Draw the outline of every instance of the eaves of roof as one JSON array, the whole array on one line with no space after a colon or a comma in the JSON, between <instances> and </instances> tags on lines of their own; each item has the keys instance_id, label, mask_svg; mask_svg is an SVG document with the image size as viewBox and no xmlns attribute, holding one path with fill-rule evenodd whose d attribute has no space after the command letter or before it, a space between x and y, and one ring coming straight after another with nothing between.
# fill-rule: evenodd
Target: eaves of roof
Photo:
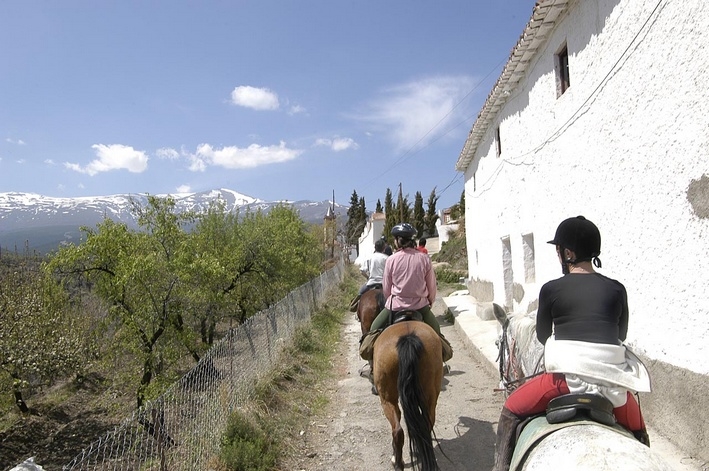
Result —
<instances>
[{"instance_id":1,"label":"eaves of roof","mask_svg":"<svg viewBox=\"0 0 709 471\"><path fill-rule=\"evenodd\" d=\"M558 19L568 8L569 3L574 0L540 0L536 3L531 17L517 43L512 50L508 60L474 123L458 159L456 163L456 170L464 172L471 163L480 142L515 88L526 74L529 66L541 46L546 42Z\"/></svg>"}]
</instances>

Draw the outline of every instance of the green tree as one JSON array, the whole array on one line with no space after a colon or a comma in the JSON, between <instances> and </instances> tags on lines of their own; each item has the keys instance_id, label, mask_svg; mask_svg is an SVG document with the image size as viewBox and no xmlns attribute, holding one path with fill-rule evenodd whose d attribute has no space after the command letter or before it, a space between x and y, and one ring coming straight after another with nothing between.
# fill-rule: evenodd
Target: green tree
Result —
<instances>
[{"instance_id":1,"label":"green tree","mask_svg":"<svg viewBox=\"0 0 709 471\"><path fill-rule=\"evenodd\" d=\"M360 205L361 201L355 189L350 200L350 205L347 212L347 217L348 219L345 226L346 242L350 245L357 245L361 234L360 222L361 210Z\"/></svg>"},{"instance_id":2,"label":"green tree","mask_svg":"<svg viewBox=\"0 0 709 471\"><path fill-rule=\"evenodd\" d=\"M417 231L417 239L423 236L425 229L425 211L423 205L423 198L421 192L417 191L415 195L413 214L413 224Z\"/></svg>"},{"instance_id":3,"label":"green tree","mask_svg":"<svg viewBox=\"0 0 709 471\"><path fill-rule=\"evenodd\" d=\"M380 199L377 199L376 208L375 207L375 212L380 213L384 212L384 210L381 203Z\"/></svg>"},{"instance_id":4,"label":"green tree","mask_svg":"<svg viewBox=\"0 0 709 471\"><path fill-rule=\"evenodd\" d=\"M408 200L408 196L403 195L401 184L399 190L395 212L399 223L408 222L410 223L412 219L411 208L410 202Z\"/></svg>"},{"instance_id":5,"label":"green tree","mask_svg":"<svg viewBox=\"0 0 709 471\"><path fill-rule=\"evenodd\" d=\"M383 229L383 234L389 244L393 244L393 240L391 236L391 231L397 223L397 217L394 206L393 202L393 198L391 190L387 187L384 204L385 218L385 223Z\"/></svg>"},{"instance_id":6,"label":"green tree","mask_svg":"<svg viewBox=\"0 0 709 471\"><path fill-rule=\"evenodd\" d=\"M185 289L193 289L183 284L180 275L186 271L180 264L186 251L187 236L181 227L194 219L191 213L176 213L174 199L149 196L145 208L134 201L132 210L137 217L141 231L132 231L124 224L107 219L98 224L96 230L84 227L85 242L77 246L65 246L48 263L48 270L68 282L78 277L90 283L98 296L110 306L110 312L119 326L116 336L123 347L134 354L141 367L142 373L137 385L137 403L139 408L149 394L149 389L154 379L163 373L166 366L181 356L181 345L197 361L199 356L194 344L194 335L185 326L183 315L185 303Z\"/></svg>"},{"instance_id":7,"label":"green tree","mask_svg":"<svg viewBox=\"0 0 709 471\"><path fill-rule=\"evenodd\" d=\"M80 372L88 364L91 341L89 320L82 309L73 309L65 293L44 277L38 266L33 268L21 264L0 274L0 383L2 391L12 391L15 403L22 412L29 412L23 396L23 389L50 384L58 377Z\"/></svg>"},{"instance_id":8,"label":"green tree","mask_svg":"<svg viewBox=\"0 0 709 471\"><path fill-rule=\"evenodd\" d=\"M434 187L431 192L428 198L427 203L426 213L425 220L425 230L426 234L430 237L437 235L436 221L437 222L439 218L437 213L436 206L438 200L440 196L436 196L436 188Z\"/></svg>"},{"instance_id":9,"label":"green tree","mask_svg":"<svg viewBox=\"0 0 709 471\"><path fill-rule=\"evenodd\" d=\"M80 279L89 283L94 293L108 305L116 327L114 340L139 366L142 375L134 380L138 405L159 393L162 387L171 382L179 361L187 354L197 362L202 352L214 341L216 327L222 319L232 319L240 323L262 309L278 301L291 290L318 274L321 258L318 242L292 207L277 206L266 215L259 211L242 215L226 211L223 204L217 203L199 216L189 212L177 213L173 199L149 197L146 206L135 205L133 209L139 223L139 231L130 230L126 225L106 219L95 230L83 228L87 238L81 245L64 247L52 259L47 269L69 285Z\"/></svg>"}]
</instances>

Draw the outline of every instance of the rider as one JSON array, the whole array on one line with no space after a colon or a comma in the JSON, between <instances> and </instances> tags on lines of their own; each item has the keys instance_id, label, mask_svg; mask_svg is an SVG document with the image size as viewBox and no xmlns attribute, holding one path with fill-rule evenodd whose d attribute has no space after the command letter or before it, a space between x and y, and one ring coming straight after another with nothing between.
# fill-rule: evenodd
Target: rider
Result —
<instances>
[{"instance_id":1,"label":"rider","mask_svg":"<svg viewBox=\"0 0 709 471\"><path fill-rule=\"evenodd\" d=\"M545 373L527 380L506 399L498 424L494 471L505 471L509 468L515 445L517 427L527 417L544 413L551 399L568 393L595 393L606 397L613 404L616 420L632 432L642 442L649 445L649 440L639 405L630 391L650 392L649 376L643 364L621 343L626 339L629 314L625 287L619 282L596 272L593 266L600 268L601 237L597 227L582 215L564 220L558 227L554 239L547 243L555 245L564 277L545 283L540 290L536 324L537 339L545 346Z\"/></svg>"},{"instance_id":2,"label":"rider","mask_svg":"<svg viewBox=\"0 0 709 471\"><path fill-rule=\"evenodd\" d=\"M422 315L423 321L433 328L440 336L443 344L444 354L444 362L451 358L452 352L450 345L440 332L440 326L431 310L431 306L435 300L437 287L435 274L429 257L416 249L415 237L418 231L410 224L402 223L395 226L391 232L397 249L395 253L387 259L383 279L383 291L386 298L385 307L374 320L371 326L370 332L374 332L385 327L388 323L391 312L410 311L417 311Z\"/></svg>"},{"instance_id":3,"label":"rider","mask_svg":"<svg viewBox=\"0 0 709 471\"><path fill-rule=\"evenodd\" d=\"M384 269L388 256L383 253L385 246L385 241L379 238L374 245L374 254L367 260L366 265L361 271L368 279L361 287L357 296L350 302L350 310L356 313L359 300L364 293L369 290L376 287L381 286L384 272Z\"/></svg>"}]
</instances>

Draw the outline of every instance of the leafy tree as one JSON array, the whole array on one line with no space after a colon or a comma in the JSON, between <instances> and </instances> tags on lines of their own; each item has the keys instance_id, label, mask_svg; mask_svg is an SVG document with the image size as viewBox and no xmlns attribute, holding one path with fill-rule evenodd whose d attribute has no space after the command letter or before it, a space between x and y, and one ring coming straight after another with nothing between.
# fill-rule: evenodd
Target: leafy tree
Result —
<instances>
[{"instance_id":1,"label":"leafy tree","mask_svg":"<svg viewBox=\"0 0 709 471\"><path fill-rule=\"evenodd\" d=\"M153 379L162 373L167 365L181 356L179 346L185 347L194 360L199 359L192 332L186 328L183 316L185 301L185 289L193 289L183 284L180 275L186 271L181 265L185 253L187 237L181 227L194 219L191 213L178 214L175 210L175 201L171 198L162 199L150 196L146 208L133 201L133 209L142 232L130 231L126 225L106 219L97 225L97 229L81 228L87 238L81 245L63 247L48 264L48 270L66 280L79 277L90 283L98 296L110 306L110 311L120 328L117 333L122 345L136 356L141 365L142 373L137 389L137 401L139 408L146 398Z\"/></svg>"},{"instance_id":2,"label":"leafy tree","mask_svg":"<svg viewBox=\"0 0 709 471\"><path fill-rule=\"evenodd\" d=\"M348 219L345 227L346 239L347 244L352 245L357 245L361 234L360 221L361 210L360 205L361 201L355 189L350 200L350 205L347 212L347 217Z\"/></svg>"},{"instance_id":3,"label":"leafy tree","mask_svg":"<svg viewBox=\"0 0 709 471\"><path fill-rule=\"evenodd\" d=\"M417 239L423 236L425 229L425 211L423 205L423 198L421 192L417 191L415 195L413 214L413 224L417 231Z\"/></svg>"},{"instance_id":4,"label":"leafy tree","mask_svg":"<svg viewBox=\"0 0 709 471\"><path fill-rule=\"evenodd\" d=\"M90 341L89 322L82 310L72 308L64 291L55 289L55 285L45 279L39 270L21 266L3 272L0 276L0 383L2 391L12 391L15 403L22 412L30 411L23 397L23 389L49 384L60 375L77 373L88 364Z\"/></svg>"},{"instance_id":5,"label":"leafy tree","mask_svg":"<svg viewBox=\"0 0 709 471\"><path fill-rule=\"evenodd\" d=\"M427 204L425 220L425 232L431 237L436 235L437 233L436 223L439 218L436 209L436 205L438 200L440 196L437 196L435 186L428 197Z\"/></svg>"},{"instance_id":6,"label":"leafy tree","mask_svg":"<svg viewBox=\"0 0 709 471\"><path fill-rule=\"evenodd\" d=\"M358 229L360 236L367 224L368 216L367 214L365 201L364 197L361 197L359 203L359 211L357 216L358 218Z\"/></svg>"},{"instance_id":7,"label":"leafy tree","mask_svg":"<svg viewBox=\"0 0 709 471\"><path fill-rule=\"evenodd\" d=\"M409 222L410 224L412 218L410 202L408 200L408 195L403 197L402 188L400 184L397 202L395 210L397 215L398 221L402 223L405 222Z\"/></svg>"},{"instance_id":8,"label":"leafy tree","mask_svg":"<svg viewBox=\"0 0 709 471\"><path fill-rule=\"evenodd\" d=\"M382 206L381 202L378 198L376 205L376 207L375 212L380 213L384 212L384 210Z\"/></svg>"}]
</instances>

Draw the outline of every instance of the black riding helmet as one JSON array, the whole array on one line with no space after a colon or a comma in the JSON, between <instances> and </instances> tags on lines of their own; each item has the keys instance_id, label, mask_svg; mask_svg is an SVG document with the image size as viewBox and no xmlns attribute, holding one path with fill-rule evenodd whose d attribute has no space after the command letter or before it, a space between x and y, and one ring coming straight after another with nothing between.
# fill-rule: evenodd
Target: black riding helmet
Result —
<instances>
[{"instance_id":1,"label":"black riding helmet","mask_svg":"<svg viewBox=\"0 0 709 471\"><path fill-rule=\"evenodd\" d=\"M594 223L582 216L568 218L560 223L552 240L548 241L548 243L573 251L576 255L576 259L567 261L572 264L584 261L589 261L593 260L594 266L601 268L601 263L598 257L600 253L601 245L601 236L597 227Z\"/></svg>"},{"instance_id":2,"label":"black riding helmet","mask_svg":"<svg viewBox=\"0 0 709 471\"><path fill-rule=\"evenodd\" d=\"M417 231L411 224L407 223L400 223L393 227L391 232L392 236L401 238L406 239L412 239L417 235Z\"/></svg>"}]
</instances>

